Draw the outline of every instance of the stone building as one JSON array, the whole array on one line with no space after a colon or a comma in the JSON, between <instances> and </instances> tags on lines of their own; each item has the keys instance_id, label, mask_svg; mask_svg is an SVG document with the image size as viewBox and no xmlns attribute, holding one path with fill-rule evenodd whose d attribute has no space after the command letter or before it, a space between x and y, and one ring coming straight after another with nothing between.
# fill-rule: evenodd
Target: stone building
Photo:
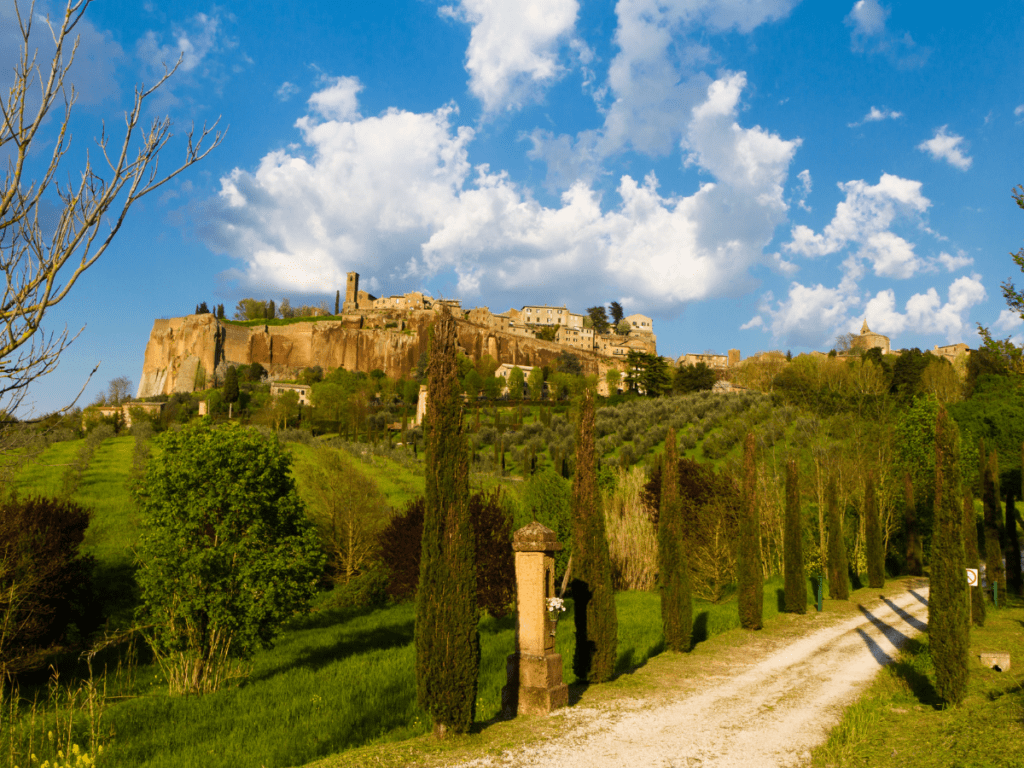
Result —
<instances>
[{"instance_id":1,"label":"stone building","mask_svg":"<svg viewBox=\"0 0 1024 768\"><path fill-rule=\"evenodd\" d=\"M648 333L653 334L653 322L652 318L639 314L635 314L624 317L625 321L630 324L630 332Z\"/></svg>"},{"instance_id":2,"label":"stone building","mask_svg":"<svg viewBox=\"0 0 1024 768\"><path fill-rule=\"evenodd\" d=\"M422 310L429 309L432 302L431 298L426 296L420 292L410 292L405 294L375 299L373 302L373 309Z\"/></svg>"},{"instance_id":3,"label":"stone building","mask_svg":"<svg viewBox=\"0 0 1024 768\"><path fill-rule=\"evenodd\" d=\"M276 397L288 391L293 391L298 394L299 404L309 406L311 402L310 398L311 386L306 385L271 382L271 396Z\"/></svg>"},{"instance_id":4,"label":"stone building","mask_svg":"<svg viewBox=\"0 0 1024 768\"><path fill-rule=\"evenodd\" d=\"M356 312L360 310L368 310L374 308L375 297L364 291L360 291L358 287L359 281L359 274L355 272L348 272L347 279L345 299L343 306L343 312Z\"/></svg>"},{"instance_id":5,"label":"stone building","mask_svg":"<svg viewBox=\"0 0 1024 768\"><path fill-rule=\"evenodd\" d=\"M954 344L942 346L935 345L933 349L933 354L946 359L953 363L959 356L968 354L971 349L963 342Z\"/></svg>"},{"instance_id":6,"label":"stone building","mask_svg":"<svg viewBox=\"0 0 1024 768\"><path fill-rule=\"evenodd\" d=\"M558 328L556 337L556 341L565 346L590 351L595 349L595 336L593 328L587 328L582 326L576 327L567 325L563 325Z\"/></svg>"},{"instance_id":7,"label":"stone building","mask_svg":"<svg viewBox=\"0 0 1024 768\"><path fill-rule=\"evenodd\" d=\"M870 331L865 318L863 323L860 335L853 338L851 342L851 352L858 354L862 351L869 350L876 347L881 348L883 354L890 354L891 350L889 337Z\"/></svg>"},{"instance_id":8,"label":"stone building","mask_svg":"<svg viewBox=\"0 0 1024 768\"><path fill-rule=\"evenodd\" d=\"M556 307L551 307L547 305L529 305L523 307L521 311L521 317L522 321L528 324L539 325L569 325L570 315L571 315L566 306ZM582 318L579 323L582 327Z\"/></svg>"}]
</instances>

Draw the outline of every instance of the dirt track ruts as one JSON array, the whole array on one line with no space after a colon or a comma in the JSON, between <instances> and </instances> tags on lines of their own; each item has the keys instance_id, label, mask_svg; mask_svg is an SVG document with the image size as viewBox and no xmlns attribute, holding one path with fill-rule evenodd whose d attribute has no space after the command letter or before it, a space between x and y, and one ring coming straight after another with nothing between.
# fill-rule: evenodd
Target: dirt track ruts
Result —
<instances>
[{"instance_id":1,"label":"dirt track ruts","mask_svg":"<svg viewBox=\"0 0 1024 768\"><path fill-rule=\"evenodd\" d=\"M669 702L643 708L626 705L593 709L573 707L551 716L568 718L569 732L563 737L463 764L467 766L578 768L750 768L800 765L840 719L843 709L854 701L883 665L894 659L897 648L926 627L928 588L921 587L861 609L861 615L797 639L749 665L706 681L698 690Z\"/></svg>"}]
</instances>

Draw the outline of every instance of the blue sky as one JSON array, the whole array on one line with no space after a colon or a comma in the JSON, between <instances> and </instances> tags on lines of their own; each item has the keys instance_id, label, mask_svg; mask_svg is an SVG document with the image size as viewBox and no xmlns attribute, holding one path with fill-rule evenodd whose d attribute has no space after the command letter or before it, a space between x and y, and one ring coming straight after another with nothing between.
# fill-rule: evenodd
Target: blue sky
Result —
<instances>
[{"instance_id":1,"label":"blue sky","mask_svg":"<svg viewBox=\"0 0 1024 768\"><path fill-rule=\"evenodd\" d=\"M828 349L837 335L867 323L901 348L977 340L976 321L1019 339L1023 322L1005 311L999 285L1016 270L1007 254L1024 246L1024 216L1009 195L1024 178L1024 75L1017 52L1024 48L1024 16L1020 2L987 4L850 2L827 3L791 0L635 0L599 3L558 0L343 3L261 3L258 14L238 4L97 2L81 26L70 172L105 120L114 133L136 82L149 83L183 51L181 69L152 100L150 116L169 114L178 134L165 151L166 168L178 159L187 125L220 120L228 136L208 158L136 205L111 248L48 318L49 329L83 330L54 374L37 383L31 397L38 413L65 405L101 360L84 401L122 374L138 382L152 319L188 314L200 300L232 307L244 296L307 303L332 299L350 269L376 295L422 290L500 311L527 303L565 304L577 311L614 300L654 318L660 353L675 356L688 352ZM9 25L0 21L0 66L8 73L13 53Z\"/></svg>"}]
</instances>

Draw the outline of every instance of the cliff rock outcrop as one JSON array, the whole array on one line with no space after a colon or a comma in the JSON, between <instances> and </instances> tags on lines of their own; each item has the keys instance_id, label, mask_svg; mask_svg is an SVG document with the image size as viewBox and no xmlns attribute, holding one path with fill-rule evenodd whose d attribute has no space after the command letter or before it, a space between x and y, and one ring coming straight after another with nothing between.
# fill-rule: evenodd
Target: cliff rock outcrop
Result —
<instances>
[{"instance_id":1,"label":"cliff rock outcrop","mask_svg":"<svg viewBox=\"0 0 1024 768\"><path fill-rule=\"evenodd\" d=\"M261 363L272 378L290 378L306 367L319 365L326 371L340 366L348 370L368 372L378 369L395 378L409 376L428 347L428 333L435 316L433 310L395 313L378 312L347 315L337 319L278 325L242 326L218 321L212 313L155 321L148 341L137 397L195 391L214 371L221 379L228 365ZM498 363L534 366L553 365L562 351L571 351L580 358L585 374L602 374L609 368L619 368L619 362L588 351L570 350L557 343L516 335L459 319L458 332L460 346L473 361L490 354Z\"/></svg>"}]
</instances>

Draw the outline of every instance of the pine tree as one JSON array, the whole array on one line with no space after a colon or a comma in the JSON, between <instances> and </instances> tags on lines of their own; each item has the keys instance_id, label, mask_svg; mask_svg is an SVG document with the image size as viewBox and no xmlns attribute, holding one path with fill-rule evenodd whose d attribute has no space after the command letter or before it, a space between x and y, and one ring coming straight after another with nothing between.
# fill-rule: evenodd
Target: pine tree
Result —
<instances>
[{"instance_id":1,"label":"pine tree","mask_svg":"<svg viewBox=\"0 0 1024 768\"><path fill-rule=\"evenodd\" d=\"M335 305L335 309L334 314L337 315L339 314L340 306L340 290L336 291Z\"/></svg>"},{"instance_id":2,"label":"pine tree","mask_svg":"<svg viewBox=\"0 0 1024 768\"><path fill-rule=\"evenodd\" d=\"M973 496L969 488L965 488L963 504L964 524L964 542L966 563L965 567L977 570L980 568L976 517ZM978 627L984 626L985 618L985 606L984 593L980 586L970 588L972 621Z\"/></svg>"},{"instance_id":3,"label":"pine tree","mask_svg":"<svg viewBox=\"0 0 1024 768\"><path fill-rule=\"evenodd\" d=\"M786 468L786 518L784 534L785 611L802 614L806 612L807 600L807 590L803 551L803 531L800 504L798 467L795 460L789 459Z\"/></svg>"},{"instance_id":4,"label":"pine tree","mask_svg":"<svg viewBox=\"0 0 1024 768\"><path fill-rule=\"evenodd\" d=\"M865 492L865 532L869 588L883 588L885 581L885 553L882 533L878 518L873 474L869 472L866 479Z\"/></svg>"},{"instance_id":5,"label":"pine tree","mask_svg":"<svg viewBox=\"0 0 1024 768\"><path fill-rule=\"evenodd\" d=\"M965 572L966 564L963 529L964 520L959 462L959 437L956 425L948 416L944 408L939 409L935 433L936 457L934 530L932 543L928 630L931 655L936 674L936 691L947 704L954 705L962 701L967 687L970 621L967 601Z\"/></svg>"},{"instance_id":6,"label":"pine tree","mask_svg":"<svg viewBox=\"0 0 1024 768\"><path fill-rule=\"evenodd\" d=\"M662 476L658 523L659 569L661 584L661 611L666 647L677 652L689 651L692 631L692 599L685 539L682 503L679 494L678 462L675 430L670 427L666 439L666 446Z\"/></svg>"},{"instance_id":7,"label":"pine tree","mask_svg":"<svg viewBox=\"0 0 1024 768\"><path fill-rule=\"evenodd\" d=\"M612 677L617 656L617 622L609 551L600 496L596 480L596 464L594 440L594 393L589 389L583 394L577 438L576 470L572 490L572 517L574 569L572 584L576 638L573 666L577 678L593 683L605 682Z\"/></svg>"},{"instance_id":8,"label":"pine tree","mask_svg":"<svg viewBox=\"0 0 1024 768\"><path fill-rule=\"evenodd\" d=\"M834 477L828 480L826 491L826 496L828 531L828 562L829 596L833 599L847 600L849 598L848 563L841 516L838 504L836 481Z\"/></svg>"},{"instance_id":9,"label":"pine tree","mask_svg":"<svg viewBox=\"0 0 1024 768\"><path fill-rule=\"evenodd\" d=\"M474 566L475 544L469 512L468 455L463 434L462 409L458 380L456 324L447 306L443 305L435 323L428 373L428 408L424 423L426 446L426 490L415 628L417 698L420 706L432 716L435 734L441 738L450 730L459 734L468 731L474 718L480 655Z\"/></svg>"},{"instance_id":10,"label":"pine tree","mask_svg":"<svg viewBox=\"0 0 1024 768\"><path fill-rule=\"evenodd\" d=\"M923 561L921 554L917 529L915 500L913 486L910 474L906 473L904 477L905 507L905 515L904 520L906 535L906 566L908 574L914 576L923 576Z\"/></svg>"},{"instance_id":11,"label":"pine tree","mask_svg":"<svg viewBox=\"0 0 1024 768\"><path fill-rule=\"evenodd\" d=\"M1003 550L1000 526L1002 516L998 482L998 460L997 453L994 449L989 455L988 461L984 468L983 488L985 550L986 580L989 587L998 585L999 594L1006 594L1006 575L1003 563Z\"/></svg>"},{"instance_id":12,"label":"pine tree","mask_svg":"<svg viewBox=\"0 0 1024 768\"><path fill-rule=\"evenodd\" d=\"M738 533L739 539L736 568L737 574L740 624L745 629L757 630L762 628L763 600L763 578L760 545L760 526L756 492L755 440L753 434L747 432L744 449L744 468L742 505Z\"/></svg>"},{"instance_id":13,"label":"pine tree","mask_svg":"<svg viewBox=\"0 0 1024 768\"><path fill-rule=\"evenodd\" d=\"M1015 501L1015 495L1012 489L1007 492L1005 507L1005 526L1004 530L1006 543L1006 578L1008 591L1016 595L1022 594L1021 551L1017 528Z\"/></svg>"}]
</instances>

